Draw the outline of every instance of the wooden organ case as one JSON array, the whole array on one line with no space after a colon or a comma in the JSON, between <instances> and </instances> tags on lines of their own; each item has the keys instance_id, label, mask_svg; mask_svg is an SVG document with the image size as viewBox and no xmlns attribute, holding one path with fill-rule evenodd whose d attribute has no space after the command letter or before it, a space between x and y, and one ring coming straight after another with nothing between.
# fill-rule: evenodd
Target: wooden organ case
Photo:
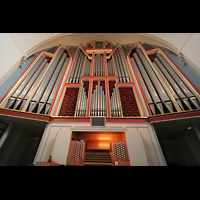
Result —
<instances>
[{"instance_id":1,"label":"wooden organ case","mask_svg":"<svg viewBox=\"0 0 200 200\"><path fill-rule=\"evenodd\" d=\"M88 42L87 47L78 46L73 57L73 59L67 47L63 45L59 45L54 54L42 50L14 85L0 102L0 110L9 111L14 111L15 115L19 113L25 117L33 114L33 118L40 118L49 116L49 120L56 118L58 121L64 119L73 120L77 122L81 119L90 119L90 117L105 117L107 121L115 120L120 123L127 122L132 119L139 120L146 120L147 123L153 121L157 117L167 116L171 119L181 113L189 114L200 110L200 96L198 91L170 59L160 47L149 51L145 50L141 42L133 43L126 58L122 45L116 45L114 49L111 42L104 43L102 40L96 40L94 44ZM114 133L108 132L72 132L68 156L67 159L67 165L102 165L129 166L130 162L125 132Z\"/></svg>"}]
</instances>

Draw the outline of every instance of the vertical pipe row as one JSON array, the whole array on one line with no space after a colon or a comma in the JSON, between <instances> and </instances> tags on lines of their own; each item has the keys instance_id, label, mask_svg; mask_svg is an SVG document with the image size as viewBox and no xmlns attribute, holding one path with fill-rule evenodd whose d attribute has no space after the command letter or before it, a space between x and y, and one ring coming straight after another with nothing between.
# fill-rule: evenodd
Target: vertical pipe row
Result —
<instances>
[{"instance_id":1,"label":"vertical pipe row","mask_svg":"<svg viewBox=\"0 0 200 200\"><path fill-rule=\"evenodd\" d=\"M171 74L170 75L173 80L173 81L176 85L176 86L178 85L180 91L181 89L184 94L185 96L181 99L185 99L182 101L188 106L186 107L190 107L192 106L189 106L188 98L191 103L194 107L199 109L200 108L199 104L200 102L200 98L196 96L195 95L189 88L182 78L179 76L169 64L160 53L157 53L156 58L154 59L156 63L160 68L163 71L167 71L167 74ZM185 95L187 97L188 99L187 98L186 100ZM179 96L181 95L179 94L178 94Z\"/></svg>"},{"instance_id":2,"label":"vertical pipe row","mask_svg":"<svg viewBox=\"0 0 200 200\"><path fill-rule=\"evenodd\" d=\"M115 75L114 65L113 64L113 60L111 59L107 64L108 71L108 75L111 76L111 75Z\"/></svg>"},{"instance_id":3,"label":"vertical pipe row","mask_svg":"<svg viewBox=\"0 0 200 200\"><path fill-rule=\"evenodd\" d=\"M92 94L91 100L90 111L90 116L106 116L107 112L105 111L107 111L106 100L106 93L105 95L103 89L102 91L102 86L100 86L100 81L98 81L98 83L95 88Z\"/></svg>"},{"instance_id":4,"label":"vertical pipe row","mask_svg":"<svg viewBox=\"0 0 200 200\"><path fill-rule=\"evenodd\" d=\"M112 56L116 67L117 79L118 77L118 82L130 82L130 77L128 71L127 64L126 66L126 61L123 55L122 49L119 46L115 51Z\"/></svg>"},{"instance_id":5,"label":"vertical pipe row","mask_svg":"<svg viewBox=\"0 0 200 200\"><path fill-rule=\"evenodd\" d=\"M81 117L86 116L87 99L87 97L84 86L83 87L83 83L82 81L81 86L80 92L77 104L77 107L75 115L76 116L78 117L79 116Z\"/></svg>"},{"instance_id":6,"label":"vertical pipe row","mask_svg":"<svg viewBox=\"0 0 200 200\"><path fill-rule=\"evenodd\" d=\"M120 103L118 92L117 84L115 82L115 88L114 86L113 92L110 99L111 105L111 116L114 117L122 117L122 115Z\"/></svg>"},{"instance_id":7,"label":"vertical pipe row","mask_svg":"<svg viewBox=\"0 0 200 200\"><path fill-rule=\"evenodd\" d=\"M81 49L78 49L75 57L73 62L71 72L70 71L69 83L78 83L80 82L83 66L85 56L84 53L82 53Z\"/></svg>"},{"instance_id":8,"label":"vertical pipe row","mask_svg":"<svg viewBox=\"0 0 200 200\"><path fill-rule=\"evenodd\" d=\"M94 76L105 76L105 66L104 59L104 55L100 54L95 54L94 59L93 75Z\"/></svg>"},{"instance_id":9,"label":"vertical pipe row","mask_svg":"<svg viewBox=\"0 0 200 200\"><path fill-rule=\"evenodd\" d=\"M85 68L84 71L83 76L90 76L91 66L91 62L86 58Z\"/></svg>"}]
</instances>

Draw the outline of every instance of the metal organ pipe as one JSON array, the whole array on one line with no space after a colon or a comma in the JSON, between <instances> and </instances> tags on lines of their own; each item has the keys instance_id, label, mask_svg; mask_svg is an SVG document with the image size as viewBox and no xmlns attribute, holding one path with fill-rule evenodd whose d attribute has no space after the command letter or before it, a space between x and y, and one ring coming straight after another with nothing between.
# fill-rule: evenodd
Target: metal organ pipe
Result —
<instances>
[{"instance_id":1,"label":"metal organ pipe","mask_svg":"<svg viewBox=\"0 0 200 200\"><path fill-rule=\"evenodd\" d=\"M122 52L121 48L117 48L115 52L114 52L112 56L114 60L116 66L117 74L118 82L130 82L130 79L128 71L126 64L126 62Z\"/></svg>"},{"instance_id":2,"label":"metal organ pipe","mask_svg":"<svg viewBox=\"0 0 200 200\"><path fill-rule=\"evenodd\" d=\"M139 80L141 86L146 98L148 104L154 116L156 114L154 104L152 100L151 95L150 95L148 90L140 73L137 65L132 57L131 56L131 61L133 65L137 76ZM131 71L133 75L132 68L131 70Z\"/></svg>"},{"instance_id":3,"label":"metal organ pipe","mask_svg":"<svg viewBox=\"0 0 200 200\"><path fill-rule=\"evenodd\" d=\"M184 108L181 102L181 101L171 86L165 77L162 73L159 68L155 62L153 62L153 64L155 68L157 71L157 72L155 70L155 72L157 75L159 74L162 78L167 87L174 98L179 106L180 106L181 110L176 109L179 111L183 110L184 112ZM158 74L156 73L158 72ZM163 86L164 88L164 85Z\"/></svg>"},{"instance_id":4,"label":"metal organ pipe","mask_svg":"<svg viewBox=\"0 0 200 200\"><path fill-rule=\"evenodd\" d=\"M43 94L41 99L40 100L39 105L37 111L37 113L40 113L45 105L51 92L53 87L55 83L59 73L63 65L65 60L66 60L67 56L67 55L68 54L64 53L57 67L52 76L52 77L49 82L46 89L45 90Z\"/></svg>"},{"instance_id":5,"label":"metal organ pipe","mask_svg":"<svg viewBox=\"0 0 200 200\"><path fill-rule=\"evenodd\" d=\"M22 91L27 85L31 78L34 74L36 71L40 66L46 57L45 55L42 55L40 58L28 73L27 75L22 81L18 87L15 91L11 96L6 107L9 108L12 106L15 101ZM48 60L44 61L47 62L47 61Z\"/></svg>"},{"instance_id":6,"label":"metal organ pipe","mask_svg":"<svg viewBox=\"0 0 200 200\"><path fill-rule=\"evenodd\" d=\"M44 67L37 78L36 79L34 83L31 87L28 92L25 96L26 97L23 97L22 103L19 110L22 110L22 108L24 112L27 108L28 106L28 103L27 105L26 103L29 98L32 94L33 91L37 88L38 88L41 82L41 78L46 70L47 70L49 63L46 63ZM26 107L25 105L26 104Z\"/></svg>"},{"instance_id":7,"label":"metal organ pipe","mask_svg":"<svg viewBox=\"0 0 200 200\"><path fill-rule=\"evenodd\" d=\"M58 77L54 86L49 97L45 108L45 113L43 114L47 114L50 108L52 103L55 96L61 80L64 72L66 68L65 67L67 64L69 60L69 58L67 57L63 65Z\"/></svg>"},{"instance_id":8,"label":"metal organ pipe","mask_svg":"<svg viewBox=\"0 0 200 200\"><path fill-rule=\"evenodd\" d=\"M37 91L35 91L32 98L30 103L29 112L32 112L35 108L39 102L40 98L42 97L43 93L45 90L52 76L52 75L54 72L59 60L60 60L61 55L63 54L65 49L61 48L58 54L51 65L52 66L49 66L48 70L45 75L41 82L39 87L38 87ZM23 109L24 111L24 108Z\"/></svg>"},{"instance_id":9,"label":"metal organ pipe","mask_svg":"<svg viewBox=\"0 0 200 200\"><path fill-rule=\"evenodd\" d=\"M93 92L91 100L91 104L90 115L93 116L106 116L106 94L105 96L103 89L102 91L102 86L100 86L100 81L98 81L98 83L95 88Z\"/></svg>"},{"instance_id":10,"label":"metal organ pipe","mask_svg":"<svg viewBox=\"0 0 200 200\"><path fill-rule=\"evenodd\" d=\"M181 99L182 99L184 103L187 107L188 108L191 110L192 110L192 108L187 98L184 93L183 93L179 87L173 79L168 72L164 67L160 61L156 58L154 60L157 65L165 76L175 91L180 98Z\"/></svg>"},{"instance_id":11,"label":"metal organ pipe","mask_svg":"<svg viewBox=\"0 0 200 200\"><path fill-rule=\"evenodd\" d=\"M153 100L161 114L164 114L164 112L162 104L160 99L155 89L154 88L154 87L149 78L140 60L136 53L134 53L133 56L138 66L138 67L140 70L143 77L143 79L146 84L147 88L148 88Z\"/></svg>"},{"instance_id":12,"label":"metal organ pipe","mask_svg":"<svg viewBox=\"0 0 200 200\"><path fill-rule=\"evenodd\" d=\"M26 86L18 97L14 106L13 109L17 109L21 102L23 100L27 93L30 89L31 87L37 79L37 78L41 72L42 72L45 67L46 63L48 66L47 59L45 59L41 64L35 73L27 84Z\"/></svg>"},{"instance_id":13,"label":"metal organ pipe","mask_svg":"<svg viewBox=\"0 0 200 200\"><path fill-rule=\"evenodd\" d=\"M172 104L169 97L166 93L164 89L156 76L153 71L150 65L147 61L145 57L140 49L136 48L136 51L140 57L140 58L142 61L150 77L152 82L153 82L156 89L160 96L162 101L163 101L164 104L170 112L173 112L173 109Z\"/></svg>"},{"instance_id":14,"label":"metal organ pipe","mask_svg":"<svg viewBox=\"0 0 200 200\"><path fill-rule=\"evenodd\" d=\"M197 99L193 93L192 93L181 79L171 67L167 62L162 56L162 55L158 53L157 56L157 57L162 63L167 70L181 89L190 100L193 104L195 107L199 109L200 107L197 101Z\"/></svg>"},{"instance_id":15,"label":"metal organ pipe","mask_svg":"<svg viewBox=\"0 0 200 200\"><path fill-rule=\"evenodd\" d=\"M76 111L75 116L85 116L86 114L87 98L86 91L85 93L85 88L83 86L83 81L81 84L81 87L78 100L77 104L77 108Z\"/></svg>"},{"instance_id":16,"label":"metal organ pipe","mask_svg":"<svg viewBox=\"0 0 200 200\"><path fill-rule=\"evenodd\" d=\"M122 115L120 103L118 92L117 84L115 82L115 88L114 86L113 92L111 96L110 103L111 101L111 115L114 117L121 117Z\"/></svg>"}]
</instances>

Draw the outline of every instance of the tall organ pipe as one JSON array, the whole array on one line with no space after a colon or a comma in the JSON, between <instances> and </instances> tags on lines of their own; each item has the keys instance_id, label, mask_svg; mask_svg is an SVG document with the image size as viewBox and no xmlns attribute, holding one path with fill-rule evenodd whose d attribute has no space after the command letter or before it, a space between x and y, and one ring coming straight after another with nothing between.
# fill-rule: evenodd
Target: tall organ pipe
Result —
<instances>
[{"instance_id":1,"label":"tall organ pipe","mask_svg":"<svg viewBox=\"0 0 200 200\"><path fill-rule=\"evenodd\" d=\"M37 104L39 101L42 95L48 84L49 80L50 80L55 69L57 65L59 60L65 49L62 48L59 52L58 55L54 61L49 68L42 81L39 87L33 97L30 103L29 112L32 112L37 105Z\"/></svg>"},{"instance_id":2,"label":"tall organ pipe","mask_svg":"<svg viewBox=\"0 0 200 200\"><path fill-rule=\"evenodd\" d=\"M129 81L130 83L130 79L127 67L125 57L124 59L123 53L121 48L117 48L119 49L119 54L123 63L123 65L126 77L128 83Z\"/></svg>"},{"instance_id":3,"label":"tall organ pipe","mask_svg":"<svg viewBox=\"0 0 200 200\"><path fill-rule=\"evenodd\" d=\"M66 58L67 58L67 54L65 53L64 53L57 67L52 76L52 77L49 82L43 94L41 99L40 100L38 108L37 113L40 113L41 112L43 108L46 103L49 96L55 83L59 73L63 65Z\"/></svg>"},{"instance_id":4,"label":"tall organ pipe","mask_svg":"<svg viewBox=\"0 0 200 200\"><path fill-rule=\"evenodd\" d=\"M78 57L79 59L81 51L82 50L78 49L75 57L72 65L70 76L69 83L72 83L73 81L73 80L75 69L77 65Z\"/></svg>"},{"instance_id":5,"label":"tall organ pipe","mask_svg":"<svg viewBox=\"0 0 200 200\"><path fill-rule=\"evenodd\" d=\"M27 93L30 89L31 87L37 79L37 78L42 71L47 62L47 59L45 59L41 64L35 73L27 84L25 88L23 90L18 97L14 106L14 109L18 109L17 108L20 104L22 100L23 100Z\"/></svg>"},{"instance_id":6,"label":"tall organ pipe","mask_svg":"<svg viewBox=\"0 0 200 200\"><path fill-rule=\"evenodd\" d=\"M123 82L122 79L119 69L118 62L116 60L116 55L113 54L112 56L114 60L116 68L117 74L118 82Z\"/></svg>"},{"instance_id":7,"label":"tall organ pipe","mask_svg":"<svg viewBox=\"0 0 200 200\"><path fill-rule=\"evenodd\" d=\"M181 79L170 66L167 62L162 56L162 55L158 53L157 55L158 59L162 62L165 67L171 75L182 90L185 94L191 101L195 106L196 107L199 109L200 107L196 99L196 98L193 93L192 93Z\"/></svg>"},{"instance_id":8,"label":"tall organ pipe","mask_svg":"<svg viewBox=\"0 0 200 200\"><path fill-rule=\"evenodd\" d=\"M67 57L63 65L58 77L54 86L49 97L45 108L45 113L43 114L47 114L49 110L55 96L59 85L61 80L63 76L63 74L66 68L65 67L67 64L69 60L69 58Z\"/></svg>"},{"instance_id":9,"label":"tall organ pipe","mask_svg":"<svg viewBox=\"0 0 200 200\"><path fill-rule=\"evenodd\" d=\"M186 106L191 110L192 110L192 108L186 96L185 95L173 79L170 75L168 71L164 68L163 64L156 58L154 60L157 65L163 73L173 88L177 94L183 101Z\"/></svg>"},{"instance_id":10,"label":"tall organ pipe","mask_svg":"<svg viewBox=\"0 0 200 200\"><path fill-rule=\"evenodd\" d=\"M134 67L136 74L138 78L143 91L146 98L148 104L154 116L156 114L154 104L152 100L151 95L149 93L149 91L148 91L143 79L140 73L137 65L132 57L131 56L131 61ZM132 68L130 66L131 70L132 74L133 74Z\"/></svg>"},{"instance_id":11,"label":"tall organ pipe","mask_svg":"<svg viewBox=\"0 0 200 200\"><path fill-rule=\"evenodd\" d=\"M159 68L155 62L153 62L154 68L156 69L155 73L158 75L161 76L164 82L172 95L176 101L179 106L180 106L181 110L176 109L178 110L176 111L180 111L183 110L184 112L184 108L181 102L181 101L171 86L165 77L162 73ZM157 73L158 71L158 74ZM163 86L164 88L164 85Z\"/></svg>"},{"instance_id":12,"label":"tall organ pipe","mask_svg":"<svg viewBox=\"0 0 200 200\"><path fill-rule=\"evenodd\" d=\"M18 96L19 96L22 91L27 85L29 81L36 71L40 66L41 64L44 60L46 56L44 55L42 55L38 61L36 63L31 69L21 83L15 91L11 96L11 97L7 105L7 108L10 108L13 104Z\"/></svg>"},{"instance_id":13,"label":"tall organ pipe","mask_svg":"<svg viewBox=\"0 0 200 200\"><path fill-rule=\"evenodd\" d=\"M142 61L144 65L144 66L148 72L148 73L151 78L152 82L153 82L155 87L156 87L157 91L159 94L163 102L167 108L170 112L173 112L173 109L172 104L170 100L170 99L166 93L164 89L160 83L158 79L154 73L150 65L147 61L145 57L141 51L140 49L136 48L136 51L140 57L140 58Z\"/></svg>"},{"instance_id":14,"label":"tall organ pipe","mask_svg":"<svg viewBox=\"0 0 200 200\"><path fill-rule=\"evenodd\" d=\"M134 53L133 56L136 62L139 67L140 70L143 77L143 79L146 84L147 88L148 88L153 100L161 114L164 114L164 112L161 101L155 89L154 88L154 87L149 78L141 62L136 53Z\"/></svg>"},{"instance_id":15,"label":"tall organ pipe","mask_svg":"<svg viewBox=\"0 0 200 200\"><path fill-rule=\"evenodd\" d=\"M22 103L19 110L21 110L25 111L27 109L28 105L29 104L26 104L28 99L30 98L28 97L31 97L33 93L32 92L36 89L38 88L41 83L41 78L44 74L48 68L49 63L46 63L44 67L37 78L36 79L34 83L31 87L28 92L25 96L22 101Z\"/></svg>"}]
</instances>

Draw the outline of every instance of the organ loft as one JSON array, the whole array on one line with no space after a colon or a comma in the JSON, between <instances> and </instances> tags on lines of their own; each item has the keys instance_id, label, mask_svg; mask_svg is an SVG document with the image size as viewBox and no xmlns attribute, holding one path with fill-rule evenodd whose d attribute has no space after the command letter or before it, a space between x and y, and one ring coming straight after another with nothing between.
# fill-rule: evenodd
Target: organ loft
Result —
<instances>
[{"instance_id":1,"label":"organ loft","mask_svg":"<svg viewBox=\"0 0 200 200\"><path fill-rule=\"evenodd\" d=\"M199 119L200 111L200 94L196 88L160 47L154 48L147 51L141 42L132 43L129 49L124 51L125 47L120 44L113 46L112 41L95 40L94 42L87 42L86 46L77 46L73 51L61 43L53 53L46 51L41 51L0 102L1 125L0 156L0 165L21 165L48 166L52 165L77 166L137 166L200 165L199 147L200 143ZM181 141L184 136L187 142Z\"/></svg>"}]
</instances>

